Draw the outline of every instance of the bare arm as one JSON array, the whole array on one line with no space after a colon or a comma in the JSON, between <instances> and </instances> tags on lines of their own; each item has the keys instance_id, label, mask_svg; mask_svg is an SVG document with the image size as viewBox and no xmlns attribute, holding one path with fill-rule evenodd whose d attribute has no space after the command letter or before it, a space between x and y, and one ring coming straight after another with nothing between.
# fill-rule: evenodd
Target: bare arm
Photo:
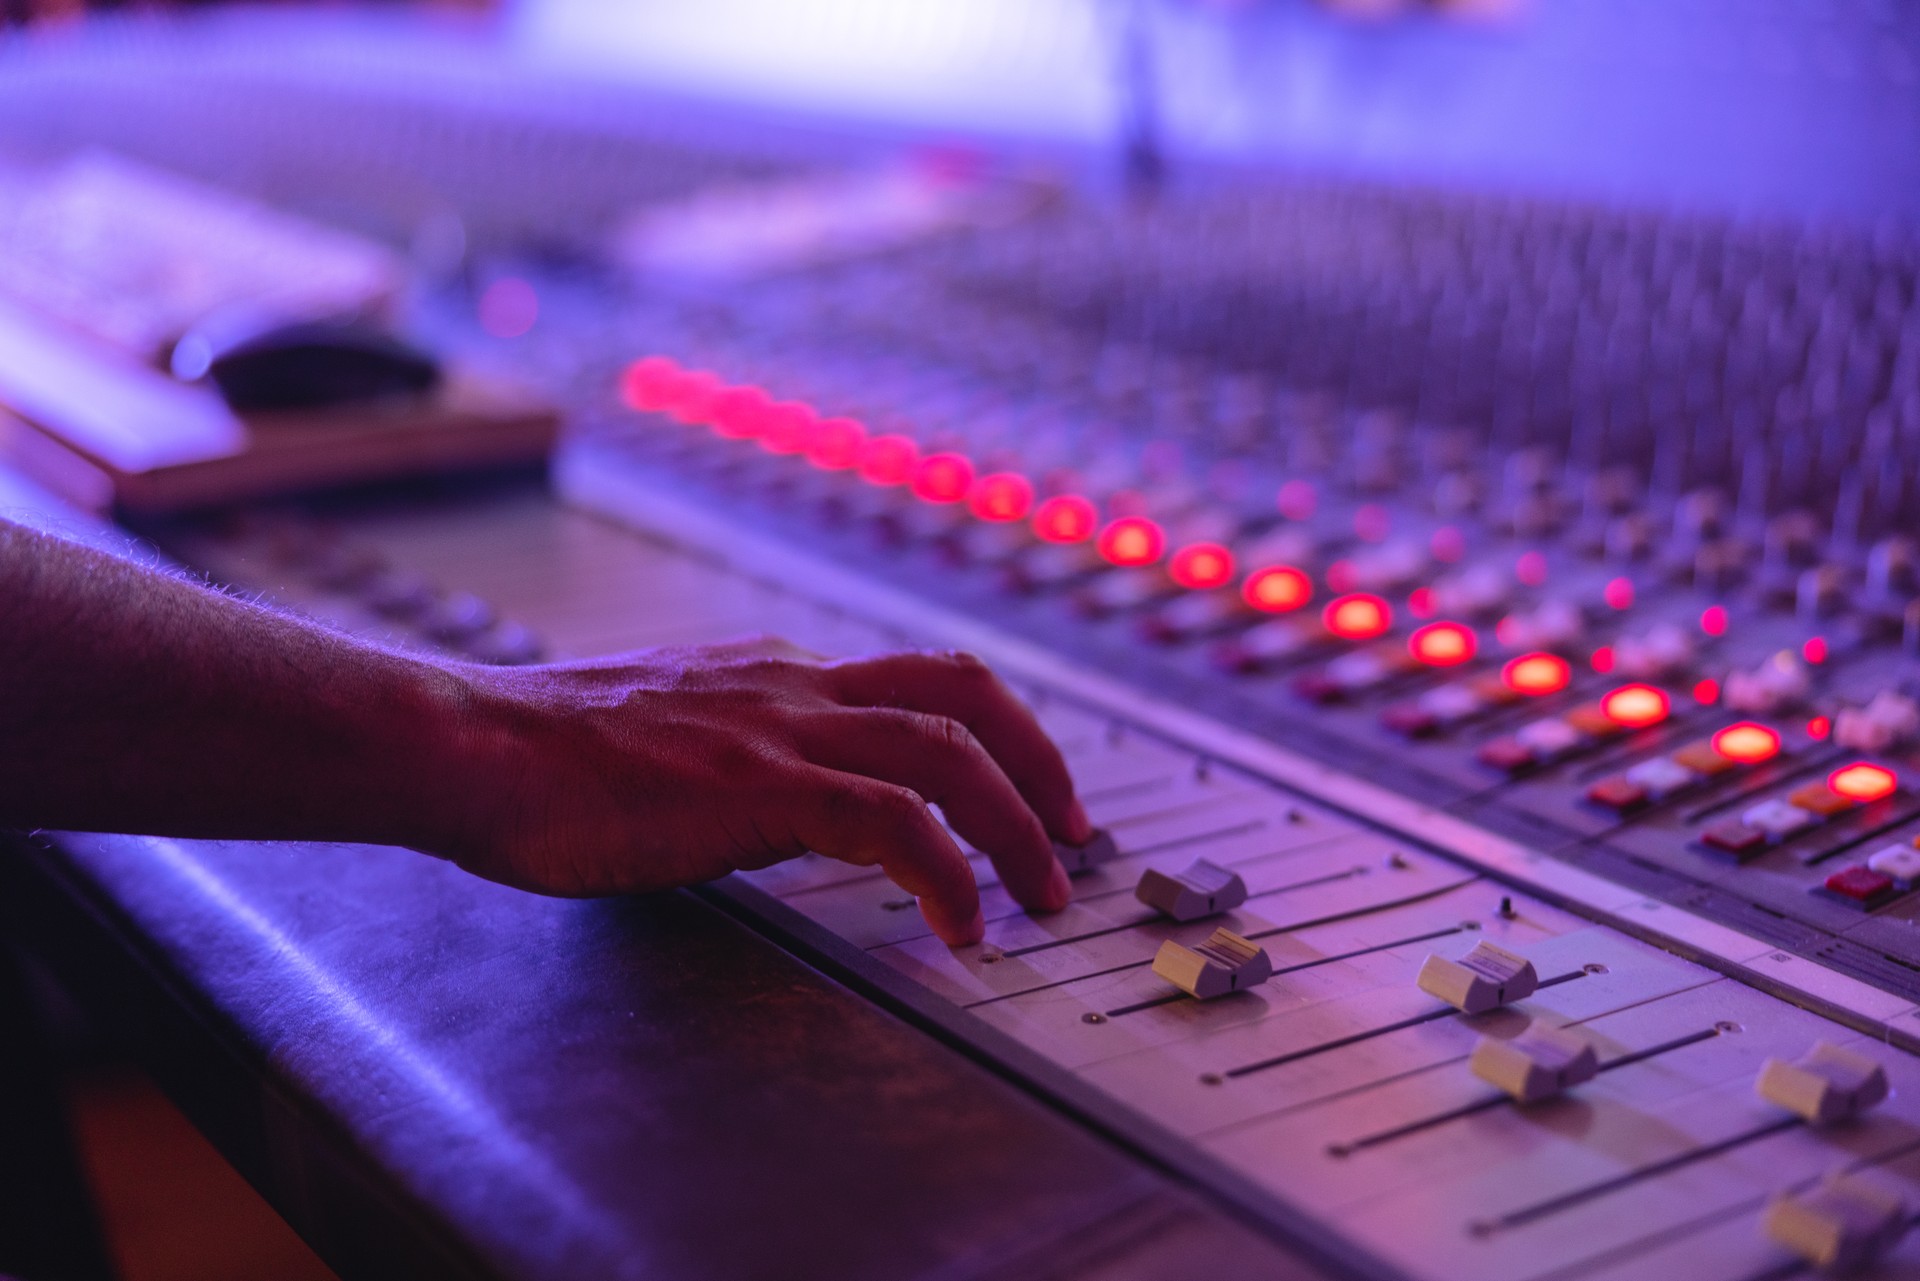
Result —
<instances>
[{"instance_id":1,"label":"bare arm","mask_svg":"<svg viewBox=\"0 0 1920 1281\"><path fill-rule=\"evenodd\" d=\"M931 926L950 943L975 941L982 930L972 869L927 806L935 802L966 841L987 852L1015 900L1042 911L1064 906L1069 892L1049 839L1080 843L1090 835L1062 759L1027 711L982 665L964 655L907 654L824 664L776 641L648 652L585 663L505 670L398 654L0 520L0 824L211 837L350 840L409 845L453 859L476 874L544 893L591 895L687 884L811 851L881 868L920 901Z\"/></svg>"}]
</instances>

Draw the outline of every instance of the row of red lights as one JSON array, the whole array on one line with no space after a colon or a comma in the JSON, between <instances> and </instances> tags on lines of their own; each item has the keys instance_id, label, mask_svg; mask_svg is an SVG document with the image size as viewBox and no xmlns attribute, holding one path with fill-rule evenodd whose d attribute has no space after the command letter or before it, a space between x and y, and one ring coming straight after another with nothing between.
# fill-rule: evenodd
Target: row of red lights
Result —
<instances>
[{"instance_id":1,"label":"row of red lights","mask_svg":"<svg viewBox=\"0 0 1920 1281\"><path fill-rule=\"evenodd\" d=\"M1230 548L1204 541L1180 547L1169 557L1165 532L1159 524L1143 516L1122 516L1102 524L1095 504L1085 496L1064 493L1038 501L1032 480L1015 471L979 474L968 457L951 451L922 455L916 441L900 434L870 435L861 423L849 418L823 418L801 402L775 400L759 387L727 385L708 372L686 369L667 357L649 356L628 367L621 382L622 399L635 410L663 413L687 424L704 424L724 439L754 440L771 453L801 457L823 470L848 470L876 486L906 486L917 499L934 504L965 504L973 517L998 524L1029 520L1036 537L1053 544L1074 544L1094 539L1097 552L1115 566L1140 567L1167 561L1169 576L1182 587L1201 591L1231 584L1238 568ZM1272 565L1251 573L1242 588L1249 605L1267 612L1284 612L1300 607L1312 596L1311 584L1299 569Z\"/></svg>"},{"instance_id":2,"label":"row of red lights","mask_svg":"<svg viewBox=\"0 0 1920 1281\"><path fill-rule=\"evenodd\" d=\"M1164 529L1146 516L1122 516L1101 525L1096 504L1081 494L1055 495L1036 503L1033 482L1015 471L977 475L969 458L949 451L922 456L914 439L898 434L870 436L861 424L849 418L823 418L801 402L775 400L759 387L727 385L710 373L687 369L666 357L650 356L631 364L622 379L622 399L635 410L664 413L687 424L705 424L723 438L756 441L771 453L798 456L825 470L850 470L871 484L908 487L915 497L932 504L966 503L971 514L984 522L1009 523L1029 518L1034 534L1044 542L1066 545L1094 539L1098 554L1117 567L1149 566L1166 558L1169 577L1184 589L1207 590L1227 586L1235 576L1237 562L1230 548L1212 541L1178 547L1168 558ZM1254 568L1241 582L1241 595L1250 607L1265 613L1289 613L1310 603L1315 591L1309 575L1293 565L1271 565ZM1320 618L1327 633L1354 642L1379 638L1392 628L1392 607L1379 596L1351 591L1327 603ZM1433 622L1409 636L1409 652L1420 662L1443 667L1464 664L1476 655L1479 642L1473 629L1456 622ZM1537 696L1563 689L1571 676L1564 659L1542 653L1517 657L1502 670L1505 681L1518 692Z\"/></svg>"},{"instance_id":3,"label":"row of red lights","mask_svg":"<svg viewBox=\"0 0 1920 1281\"><path fill-rule=\"evenodd\" d=\"M753 440L770 453L801 457L822 470L851 471L872 485L906 487L919 500L938 505L965 503L971 516L988 523L1029 521L1036 538L1063 546L1093 540L1098 554L1117 567L1146 567L1166 561L1169 578L1189 590L1213 590L1231 584L1238 568L1232 550L1217 542L1195 542L1168 552L1165 530L1148 517L1126 514L1102 524L1094 501L1074 493L1038 500L1033 481L1016 471L977 474L971 459L954 451L922 455L917 441L902 434L873 435L851 417L823 417L800 401L777 401L760 387L727 384L710 372L685 368L666 356L648 356L629 365L622 378L621 397L634 410L663 413L689 425L705 425L724 439ZM1278 615L1302 608L1315 595L1311 578L1297 567L1277 564L1254 568L1241 580L1240 595L1253 609ZM1343 640L1364 641L1383 635L1392 625L1391 607L1378 596L1350 591L1330 601L1321 614L1324 629ZM1408 640L1414 658L1437 667L1465 663L1478 651L1474 630L1458 623L1440 622L1417 629ZM1516 658L1505 670L1524 673L1513 687L1523 693L1552 692L1567 684L1564 670L1546 681L1549 654ZM1606 584L1607 605L1623 611L1634 603L1633 583L1622 577ZM1702 630L1717 637L1727 629L1726 609L1713 605L1701 617ZM1515 570L1525 581L1545 580L1545 559L1531 552ZM1612 649L1604 646L1593 653L1593 670L1604 673L1612 668ZM1825 660L1826 642L1816 637L1803 648L1808 662ZM1720 691L1710 680L1694 691L1697 702L1716 702ZM1423 588L1409 602L1417 618L1431 614L1422 604Z\"/></svg>"}]
</instances>

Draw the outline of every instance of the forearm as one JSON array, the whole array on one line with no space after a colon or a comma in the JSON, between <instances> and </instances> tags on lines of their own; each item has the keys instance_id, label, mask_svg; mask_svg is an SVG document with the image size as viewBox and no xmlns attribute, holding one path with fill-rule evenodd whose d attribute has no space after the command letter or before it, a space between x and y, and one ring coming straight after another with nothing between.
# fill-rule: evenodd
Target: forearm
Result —
<instances>
[{"instance_id":1,"label":"forearm","mask_svg":"<svg viewBox=\"0 0 1920 1281\"><path fill-rule=\"evenodd\" d=\"M459 773L446 758L458 749L467 686L453 670L384 650L190 583L0 521L0 823L19 826L131 831L179 835L433 843L428 816L445 808L442 799L425 793Z\"/></svg>"},{"instance_id":2,"label":"forearm","mask_svg":"<svg viewBox=\"0 0 1920 1281\"><path fill-rule=\"evenodd\" d=\"M679 886L811 852L881 869L920 901L932 929L952 944L978 941L985 927L973 871L954 835L985 853L1016 902L1045 911L1064 907L1072 893L1051 842L1082 845L1094 836L1063 759L1028 709L983 665L968 655L908 653L826 662L772 639L733 642L524 669L483 668L397 654L244 601L0 522L0 825L251 839L344 840L407 845L448 857L481 876L542 892L585 896Z\"/></svg>"}]
</instances>

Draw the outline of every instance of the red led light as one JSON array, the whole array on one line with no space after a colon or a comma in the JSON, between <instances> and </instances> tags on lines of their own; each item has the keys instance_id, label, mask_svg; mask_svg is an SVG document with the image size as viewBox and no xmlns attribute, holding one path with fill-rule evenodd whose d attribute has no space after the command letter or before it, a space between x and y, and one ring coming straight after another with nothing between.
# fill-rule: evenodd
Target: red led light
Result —
<instances>
[{"instance_id":1,"label":"red led light","mask_svg":"<svg viewBox=\"0 0 1920 1281\"><path fill-rule=\"evenodd\" d=\"M1826 739L1830 736L1832 727L1830 718L1825 716L1816 716L1809 720L1806 728L1809 737L1817 741Z\"/></svg>"},{"instance_id":2,"label":"red led light","mask_svg":"<svg viewBox=\"0 0 1920 1281\"><path fill-rule=\"evenodd\" d=\"M1881 800L1891 795L1897 789L1898 781L1893 771L1865 762L1856 762L1836 770L1827 778L1827 785L1834 793L1860 804Z\"/></svg>"},{"instance_id":3,"label":"red led light","mask_svg":"<svg viewBox=\"0 0 1920 1281\"><path fill-rule=\"evenodd\" d=\"M892 486L904 484L912 477L918 457L918 447L912 439L899 435L884 435L868 439L860 449L857 467L860 477L870 483L882 486Z\"/></svg>"},{"instance_id":4,"label":"red led light","mask_svg":"<svg viewBox=\"0 0 1920 1281\"><path fill-rule=\"evenodd\" d=\"M1702 631L1708 635L1718 637L1726 632L1728 624L1728 614L1723 606L1713 605L1703 611L1699 620Z\"/></svg>"},{"instance_id":5,"label":"red led light","mask_svg":"<svg viewBox=\"0 0 1920 1281\"><path fill-rule=\"evenodd\" d=\"M825 470L844 470L856 466L866 439L866 431L860 423L848 418L828 418L816 423L806 454L808 461Z\"/></svg>"},{"instance_id":6,"label":"red led light","mask_svg":"<svg viewBox=\"0 0 1920 1281\"><path fill-rule=\"evenodd\" d=\"M973 484L974 474L971 462L961 454L943 453L931 455L921 460L913 471L911 487L915 497L930 503L947 504L959 502L966 498Z\"/></svg>"},{"instance_id":7,"label":"red led light","mask_svg":"<svg viewBox=\"0 0 1920 1281\"><path fill-rule=\"evenodd\" d=\"M1542 696L1558 692L1569 684L1571 672L1570 666L1566 660L1552 653L1536 652L1513 658L1502 669L1502 680L1509 689L1526 696Z\"/></svg>"},{"instance_id":8,"label":"red led light","mask_svg":"<svg viewBox=\"0 0 1920 1281\"><path fill-rule=\"evenodd\" d=\"M1323 612L1322 621L1327 631L1340 638L1354 641L1374 638L1386 632L1391 624L1391 611L1386 601L1377 596L1365 594L1351 594L1330 601Z\"/></svg>"},{"instance_id":9,"label":"red led light","mask_svg":"<svg viewBox=\"0 0 1920 1281\"><path fill-rule=\"evenodd\" d=\"M629 408L643 412L655 412L669 408L674 402L682 374L677 362L663 356L649 356L633 362L623 372L620 381L620 398Z\"/></svg>"},{"instance_id":10,"label":"red led light","mask_svg":"<svg viewBox=\"0 0 1920 1281\"><path fill-rule=\"evenodd\" d=\"M821 423L819 417L809 406L796 402L781 402L771 406L766 414L764 428L759 437L759 445L768 452L778 455L795 455L808 453L814 442L815 433Z\"/></svg>"},{"instance_id":11,"label":"red led light","mask_svg":"<svg viewBox=\"0 0 1920 1281\"><path fill-rule=\"evenodd\" d=\"M1596 673L1605 674L1611 672L1614 666L1615 658L1614 649L1610 646L1602 646L1593 651L1590 660L1592 668Z\"/></svg>"},{"instance_id":12,"label":"red led light","mask_svg":"<svg viewBox=\"0 0 1920 1281\"><path fill-rule=\"evenodd\" d=\"M1455 622L1438 622L1416 629L1409 638L1409 650L1416 659L1433 666L1453 666L1469 661L1477 652L1477 636L1471 628Z\"/></svg>"},{"instance_id":13,"label":"red led light","mask_svg":"<svg viewBox=\"0 0 1920 1281\"><path fill-rule=\"evenodd\" d=\"M1431 618L1437 608L1434 598L1434 592L1431 587L1421 586L1408 594L1408 610L1415 618Z\"/></svg>"},{"instance_id":14,"label":"red led light","mask_svg":"<svg viewBox=\"0 0 1920 1281\"><path fill-rule=\"evenodd\" d=\"M1156 523L1144 517L1132 516L1111 521L1100 534L1098 548L1102 557L1116 566L1133 567L1152 564L1160 559L1165 547L1164 533Z\"/></svg>"},{"instance_id":15,"label":"red led light","mask_svg":"<svg viewBox=\"0 0 1920 1281\"><path fill-rule=\"evenodd\" d=\"M1816 636L1805 642L1802 648L1802 656L1807 663L1817 665L1825 662L1828 656L1828 645L1824 638Z\"/></svg>"},{"instance_id":16,"label":"red led light","mask_svg":"<svg viewBox=\"0 0 1920 1281\"><path fill-rule=\"evenodd\" d=\"M1172 557L1169 566L1169 573L1173 580L1182 587L1194 590L1202 590L1220 587L1231 581L1235 568L1233 553L1218 543L1194 543L1178 549Z\"/></svg>"},{"instance_id":17,"label":"red led light","mask_svg":"<svg viewBox=\"0 0 1920 1281\"><path fill-rule=\"evenodd\" d=\"M1608 582L1603 589L1603 599L1610 608L1617 610L1626 610L1633 605L1635 597L1634 585L1630 579L1623 577L1616 577Z\"/></svg>"},{"instance_id":18,"label":"red led light","mask_svg":"<svg viewBox=\"0 0 1920 1281\"><path fill-rule=\"evenodd\" d=\"M1703 705L1711 705L1719 700L1721 693L1721 688L1719 682L1711 678L1703 678L1695 684L1692 690L1692 696L1696 703Z\"/></svg>"},{"instance_id":19,"label":"red led light","mask_svg":"<svg viewBox=\"0 0 1920 1281\"><path fill-rule=\"evenodd\" d=\"M725 389L725 384L715 375L707 371L691 370L683 373L677 382L668 411L678 421L689 424L705 423L708 419L715 400Z\"/></svg>"},{"instance_id":20,"label":"red led light","mask_svg":"<svg viewBox=\"0 0 1920 1281\"><path fill-rule=\"evenodd\" d=\"M1657 724L1667 718L1670 708L1669 698L1664 692L1654 687L1642 684L1630 684L1611 691L1601 699L1601 709L1608 718L1623 728L1638 729Z\"/></svg>"},{"instance_id":21,"label":"red led light","mask_svg":"<svg viewBox=\"0 0 1920 1281\"><path fill-rule=\"evenodd\" d=\"M1250 574L1243 584L1242 595L1249 605L1264 612L1279 613L1291 611L1305 605L1312 597L1312 583L1304 572L1291 566L1278 565L1261 568Z\"/></svg>"},{"instance_id":22,"label":"red led light","mask_svg":"<svg viewBox=\"0 0 1920 1281\"><path fill-rule=\"evenodd\" d=\"M1034 514L1033 525L1036 534L1045 541L1064 544L1084 541L1092 535L1097 519L1096 509L1088 499L1078 495L1061 495L1043 501Z\"/></svg>"},{"instance_id":23,"label":"red led light","mask_svg":"<svg viewBox=\"0 0 1920 1281\"><path fill-rule=\"evenodd\" d=\"M1011 522L1023 519L1033 507L1034 489L1026 477L1017 473L994 473L981 478L974 484L969 503L972 514L980 520L994 522Z\"/></svg>"},{"instance_id":24,"label":"red led light","mask_svg":"<svg viewBox=\"0 0 1920 1281\"><path fill-rule=\"evenodd\" d=\"M1518 558L1515 569L1516 578L1522 583L1529 586L1540 586L1546 581L1548 574L1548 563L1544 554L1538 551L1528 551Z\"/></svg>"},{"instance_id":25,"label":"red led light","mask_svg":"<svg viewBox=\"0 0 1920 1281\"><path fill-rule=\"evenodd\" d=\"M1729 760L1749 765L1762 763L1778 755L1781 749L1781 740L1777 732L1765 726L1751 722L1741 722L1721 730L1712 737L1711 745L1718 754Z\"/></svg>"},{"instance_id":26,"label":"red led light","mask_svg":"<svg viewBox=\"0 0 1920 1281\"><path fill-rule=\"evenodd\" d=\"M750 439L760 436L766 429L773 403L765 391L757 387L743 386L726 389L713 398L710 413L711 428L716 434L729 439Z\"/></svg>"}]
</instances>

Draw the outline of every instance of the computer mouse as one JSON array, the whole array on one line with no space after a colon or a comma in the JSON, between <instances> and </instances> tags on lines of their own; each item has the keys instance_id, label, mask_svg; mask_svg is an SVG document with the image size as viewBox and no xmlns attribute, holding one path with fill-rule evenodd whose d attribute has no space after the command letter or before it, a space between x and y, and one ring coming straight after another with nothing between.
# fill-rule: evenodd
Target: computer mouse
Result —
<instances>
[{"instance_id":1,"label":"computer mouse","mask_svg":"<svg viewBox=\"0 0 1920 1281\"><path fill-rule=\"evenodd\" d=\"M171 363L177 377L210 379L230 408L241 413L313 409L423 393L437 386L442 373L436 359L375 326L353 322L300 322L235 333L210 326L189 333L175 345Z\"/></svg>"}]
</instances>

